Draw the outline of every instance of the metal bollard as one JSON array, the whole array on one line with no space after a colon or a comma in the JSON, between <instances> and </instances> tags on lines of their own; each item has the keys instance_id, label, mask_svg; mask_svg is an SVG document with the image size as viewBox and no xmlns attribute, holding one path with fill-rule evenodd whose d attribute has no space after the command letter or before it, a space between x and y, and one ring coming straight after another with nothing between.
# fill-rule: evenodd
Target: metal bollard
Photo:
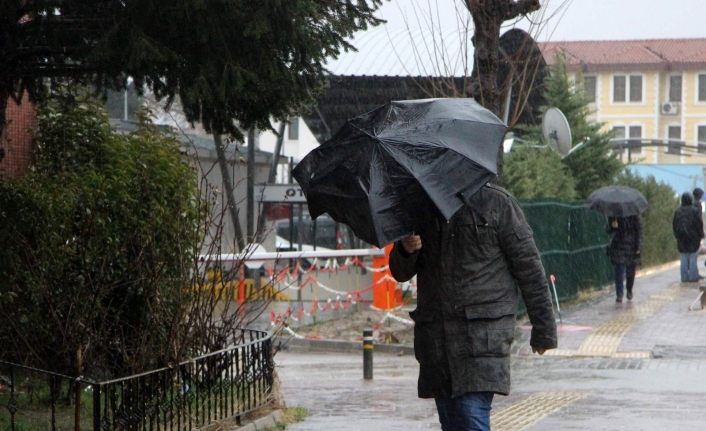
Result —
<instances>
[{"instance_id":1,"label":"metal bollard","mask_svg":"<svg viewBox=\"0 0 706 431\"><path fill-rule=\"evenodd\" d=\"M373 350L374 346L373 331L372 329L363 329L363 342L364 380L373 380Z\"/></svg>"}]
</instances>

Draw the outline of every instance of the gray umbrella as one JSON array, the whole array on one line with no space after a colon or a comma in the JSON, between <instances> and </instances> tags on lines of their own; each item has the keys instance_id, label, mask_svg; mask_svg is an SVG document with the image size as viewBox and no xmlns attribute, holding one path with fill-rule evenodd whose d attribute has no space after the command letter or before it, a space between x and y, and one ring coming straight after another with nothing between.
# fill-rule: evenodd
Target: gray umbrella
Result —
<instances>
[{"instance_id":1,"label":"gray umbrella","mask_svg":"<svg viewBox=\"0 0 706 431\"><path fill-rule=\"evenodd\" d=\"M586 201L590 209L595 210L607 216L618 217L624 217L638 215L645 211L649 206L647 201L643 194L637 190L626 186L606 186L596 190L590 194Z\"/></svg>"}]
</instances>

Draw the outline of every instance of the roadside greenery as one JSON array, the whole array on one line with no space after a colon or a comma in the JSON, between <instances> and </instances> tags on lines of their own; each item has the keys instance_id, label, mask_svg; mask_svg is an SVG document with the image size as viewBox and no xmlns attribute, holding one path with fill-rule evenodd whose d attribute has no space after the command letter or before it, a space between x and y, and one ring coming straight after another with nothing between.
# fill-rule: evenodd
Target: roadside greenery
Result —
<instances>
[{"instance_id":1,"label":"roadside greenery","mask_svg":"<svg viewBox=\"0 0 706 431\"><path fill-rule=\"evenodd\" d=\"M289 408L285 408L281 418L274 427L269 427L264 431L269 431L286 430L288 426L302 421L309 415L309 411L305 408L301 407L293 407Z\"/></svg>"},{"instance_id":2,"label":"roadside greenery","mask_svg":"<svg viewBox=\"0 0 706 431\"><path fill-rule=\"evenodd\" d=\"M576 200L575 181L568 167L563 163L559 154L548 148L538 148L519 145L505 158L504 181L508 189L517 197L523 199L536 199L550 197L566 201Z\"/></svg>"},{"instance_id":3,"label":"roadside greenery","mask_svg":"<svg viewBox=\"0 0 706 431\"><path fill-rule=\"evenodd\" d=\"M540 125L519 125L516 132L522 140L506 158L505 176L507 188L517 197L523 199L539 198L584 199L594 190L604 185L612 183L624 167L617 155L612 152L610 144L611 133L603 131L601 123L590 120L591 109L588 100L580 87L576 88L569 78L564 60L560 55L544 82L546 105L539 109L544 112L551 107L559 108L566 117L572 132L572 147L577 147L575 151L562 159L554 151L542 151L537 147L545 145Z\"/></svg>"},{"instance_id":4,"label":"roadside greenery","mask_svg":"<svg viewBox=\"0 0 706 431\"><path fill-rule=\"evenodd\" d=\"M678 257L671 227L672 216L677 204L674 190L666 184L658 183L654 177L645 178L634 175L627 171L610 144L611 133L602 131L602 124L590 119L590 105L581 87L571 82L563 59L560 55L544 82L546 106L541 107L542 113L550 107L557 107L564 113L572 131L573 146L582 145L563 159L556 152L544 146L540 125L518 127L516 133L522 140L505 159L504 181L509 191L518 198L524 200L547 198L569 201L583 200L593 191L603 186L614 184L626 185L641 191L649 202L649 208L643 216L644 234L642 257L642 266L649 266L669 261ZM580 74L576 82L583 82Z\"/></svg>"},{"instance_id":5,"label":"roadside greenery","mask_svg":"<svg viewBox=\"0 0 706 431\"><path fill-rule=\"evenodd\" d=\"M70 375L113 376L164 365L179 356L187 343L181 329L192 295L190 285L195 255L202 233L200 227L206 209L201 200L195 172L181 154L177 140L143 120L136 132L126 135L113 132L100 106L88 100L60 97L41 107L36 138L36 162L30 173L19 180L0 183L0 280L0 312L5 323L0 327L0 343L3 347L2 358Z\"/></svg>"}]
</instances>

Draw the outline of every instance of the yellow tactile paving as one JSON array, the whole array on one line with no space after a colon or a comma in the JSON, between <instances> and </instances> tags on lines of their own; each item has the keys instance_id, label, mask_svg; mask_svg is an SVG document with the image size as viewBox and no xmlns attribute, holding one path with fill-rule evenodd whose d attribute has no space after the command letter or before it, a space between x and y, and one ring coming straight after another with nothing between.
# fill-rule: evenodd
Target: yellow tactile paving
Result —
<instances>
[{"instance_id":1,"label":"yellow tactile paving","mask_svg":"<svg viewBox=\"0 0 706 431\"><path fill-rule=\"evenodd\" d=\"M563 408L577 401L586 396L586 393L580 392L543 392L531 396L523 400L508 407L491 414L491 428L495 431L520 431L536 423L542 419Z\"/></svg>"},{"instance_id":2,"label":"yellow tactile paving","mask_svg":"<svg viewBox=\"0 0 706 431\"><path fill-rule=\"evenodd\" d=\"M648 351L637 351L633 352L616 352L611 355L612 358L616 358L637 359L648 359L652 357L652 353Z\"/></svg>"},{"instance_id":3,"label":"yellow tactile paving","mask_svg":"<svg viewBox=\"0 0 706 431\"><path fill-rule=\"evenodd\" d=\"M578 348L575 355L580 356L594 356L627 357L616 353L625 334L638 322L654 314L677 297L680 289L679 285L672 285L649 297L644 301L638 303L621 315L602 324L591 334L586 339ZM645 354L648 352L630 352L631 355ZM626 356L629 357L649 357L649 353L647 356Z\"/></svg>"},{"instance_id":4,"label":"yellow tactile paving","mask_svg":"<svg viewBox=\"0 0 706 431\"><path fill-rule=\"evenodd\" d=\"M552 349L552 350L545 351L544 356L559 356L563 357L566 356L572 356L576 355L574 350L564 349Z\"/></svg>"}]
</instances>

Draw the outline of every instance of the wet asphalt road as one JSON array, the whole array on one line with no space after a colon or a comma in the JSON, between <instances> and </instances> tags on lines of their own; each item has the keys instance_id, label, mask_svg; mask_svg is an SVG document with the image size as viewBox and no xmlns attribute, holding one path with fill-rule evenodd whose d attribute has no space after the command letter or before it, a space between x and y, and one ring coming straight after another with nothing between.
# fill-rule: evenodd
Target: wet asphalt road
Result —
<instances>
[{"instance_id":1,"label":"wet asphalt road","mask_svg":"<svg viewBox=\"0 0 706 431\"><path fill-rule=\"evenodd\" d=\"M706 311L686 311L698 293L695 286L678 286L678 269L673 268L656 274L640 277L636 284L636 297L632 304L616 305L609 291L604 297L562 309L565 327L560 333L560 355L539 357L527 353L526 336L520 336L513 360L513 391L509 397L496 396L493 411L493 431L544 430L706 430ZM306 407L311 412L306 420L288 427L289 431L346 430L380 431L395 430L440 430L433 401L416 398L417 364L413 356L376 353L374 360L374 380L363 381L362 354L294 352L284 351L277 354L276 361L287 405Z\"/></svg>"}]
</instances>

